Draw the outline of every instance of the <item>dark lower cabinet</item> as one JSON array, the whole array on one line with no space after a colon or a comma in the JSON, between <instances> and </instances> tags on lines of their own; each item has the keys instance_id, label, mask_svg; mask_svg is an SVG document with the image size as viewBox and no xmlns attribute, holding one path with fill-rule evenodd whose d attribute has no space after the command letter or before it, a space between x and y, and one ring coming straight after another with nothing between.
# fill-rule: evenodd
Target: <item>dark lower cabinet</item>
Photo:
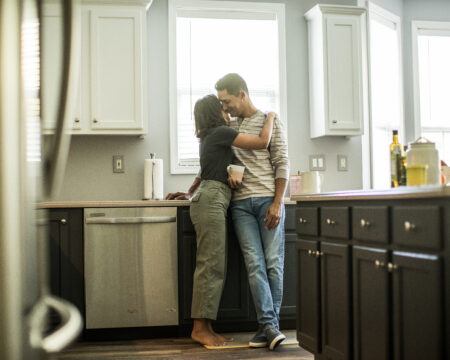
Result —
<instances>
[{"instance_id":1,"label":"dark lower cabinet","mask_svg":"<svg viewBox=\"0 0 450 360\"><path fill-rule=\"evenodd\" d=\"M49 220L50 283L51 293L57 296L67 300L75 305L84 316L84 270L83 225L83 209L50 209L48 214ZM59 320L53 315L51 321L54 323Z\"/></svg>"},{"instance_id":2,"label":"dark lower cabinet","mask_svg":"<svg viewBox=\"0 0 450 360\"><path fill-rule=\"evenodd\" d=\"M257 327L256 315L250 290L244 261L229 215L228 234L227 274L217 319L215 325L217 329L234 330L238 325L240 330L253 330ZM193 276L195 269L196 243L194 229L190 220L189 208L183 207L178 210L179 273L180 305L181 312L180 317L182 325L190 325L192 321L190 316L191 308L193 281ZM280 312L281 324L291 328L295 328L296 308L296 247L297 239L295 234L294 205L286 207L286 238L283 300Z\"/></svg>"},{"instance_id":3,"label":"dark lower cabinet","mask_svg":"<svg viewBox=\"0 0 450 360\"><path fill-rule=\"evenodd\" d=\"M315 360L391 360L448 359L450 354L450 290L450 203L447 198L417 199L371 199L368 195L363 199L348 199L329 201L311 200L298 203L296 212L298 240L297 249L298 276L297 281L297 337L301 346L315 354Z\"/></svg>"}]
</instances>

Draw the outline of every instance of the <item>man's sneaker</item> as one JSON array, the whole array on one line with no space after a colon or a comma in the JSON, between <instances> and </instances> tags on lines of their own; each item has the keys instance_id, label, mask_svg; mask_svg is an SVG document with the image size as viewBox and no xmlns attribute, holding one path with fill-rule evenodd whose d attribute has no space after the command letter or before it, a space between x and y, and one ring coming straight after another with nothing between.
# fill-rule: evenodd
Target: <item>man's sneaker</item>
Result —
<instances>
[{"instance_id":1,"label":"man's sneaker","mask_svg":"<svg viewBox=\"0 0 450 360\"><path fill-rule=\"evenodd\" d=\"M280 332L277 328L270 327L265 329L265 333L269 347L269 350L274 350L280 343L286 339L286 336Z\"/></svg>"},{"instance_id":2,"label":"man's sneaker","mask_svg":"<svg viewBox=\"0 0 450 360\"><path fill-rule=\"evenodd\" d=\"M260 348L265 347L268 345L268 341L263 328L264 327L260 326L257 332L249 342L249 346L253 348Z\"/></svg>"}]
</instances>

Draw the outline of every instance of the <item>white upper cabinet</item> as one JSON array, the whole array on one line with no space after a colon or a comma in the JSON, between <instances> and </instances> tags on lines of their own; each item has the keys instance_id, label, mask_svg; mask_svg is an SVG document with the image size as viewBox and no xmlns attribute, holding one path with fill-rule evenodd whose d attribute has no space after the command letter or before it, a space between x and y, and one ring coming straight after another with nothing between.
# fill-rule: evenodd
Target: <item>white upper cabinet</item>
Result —
<instances>
[{"instance_id":1,"label":"white upper cabinet","mask_svg":"<svg viewBox=\"0 0 450 360\"><path fill-rule=\"evenodd\" d=\"M147 122L145 116L147 108L146 59L146 10L148 2L139 0L116 3L104 0L83 1L81 8L81 47L79 95L77 101L77 114L73 121L71 134L132 135L147 134ZM49 78L44 84L44 118L53 119L54 115L45 113L53 111L57 88L52 85L58 81L60 63L59 58L61 43L56 21L54 19L55 5L47 7L44 16L53 27L45 27L47 33L43 36L49 38L43 48L44 53L50 57L45 66L52 67L51 71L44 71L43 76ZM45 121L45 129L54 129L52 121ZM45 87L49 87L49 96L45 96Z\"/></svg>"},{"instance_id":2,"label":"white upper cabinet","mask_svg":"<svg viewBox=\"0 0 450 360\"><path fill-rule=\"evenodd\" d=\"M365 23L365 8L342 6L317 5L305 14L308 25L308 30L310 101L310 126L312 138L324 136L348 136L361 135L363 131L364 116L367 112L367 79Z\"/></svg>"}]
</instances>

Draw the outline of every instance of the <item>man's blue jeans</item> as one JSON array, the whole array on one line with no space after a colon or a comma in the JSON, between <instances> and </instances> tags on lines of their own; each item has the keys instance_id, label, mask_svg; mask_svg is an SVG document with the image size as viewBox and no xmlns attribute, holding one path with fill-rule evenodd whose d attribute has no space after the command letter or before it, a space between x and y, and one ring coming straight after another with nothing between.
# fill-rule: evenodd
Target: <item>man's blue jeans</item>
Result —
<instances>
[{"instance_id":1,"label":"man's blue jeans","mask_svg":"<svg viewBox=\"0 0 450 360\"><path fill-rule=\"evenodd\" d=\"M284 228L285 210L283 204L282 213L279 224L275 229L269 230L265 227L264 222L267 210L273 201L273 197L255 197L231 202L231 210L234 226L244 258L248 275L249 283L257 314L258 323L264 327L279 327L279 313L282 301L283 287L284 252L285 240Z\"/></svg>"}]
</instances>

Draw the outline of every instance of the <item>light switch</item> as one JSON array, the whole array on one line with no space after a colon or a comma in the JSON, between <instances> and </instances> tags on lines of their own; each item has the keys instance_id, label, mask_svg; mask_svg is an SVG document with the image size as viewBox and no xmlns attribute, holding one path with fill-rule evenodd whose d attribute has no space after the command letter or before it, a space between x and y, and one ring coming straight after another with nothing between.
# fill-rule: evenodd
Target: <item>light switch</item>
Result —
<instances>
[{"instance_id":1,"label":"light switch","mask_svg":"<svg viewBox=\"0 0 450 360\"><path fill-rule=\"evenodd\" d=\"M340 171L348 171L348 160L346 155L337 154L337 170Z\"/></svg>"}]
</instances>

